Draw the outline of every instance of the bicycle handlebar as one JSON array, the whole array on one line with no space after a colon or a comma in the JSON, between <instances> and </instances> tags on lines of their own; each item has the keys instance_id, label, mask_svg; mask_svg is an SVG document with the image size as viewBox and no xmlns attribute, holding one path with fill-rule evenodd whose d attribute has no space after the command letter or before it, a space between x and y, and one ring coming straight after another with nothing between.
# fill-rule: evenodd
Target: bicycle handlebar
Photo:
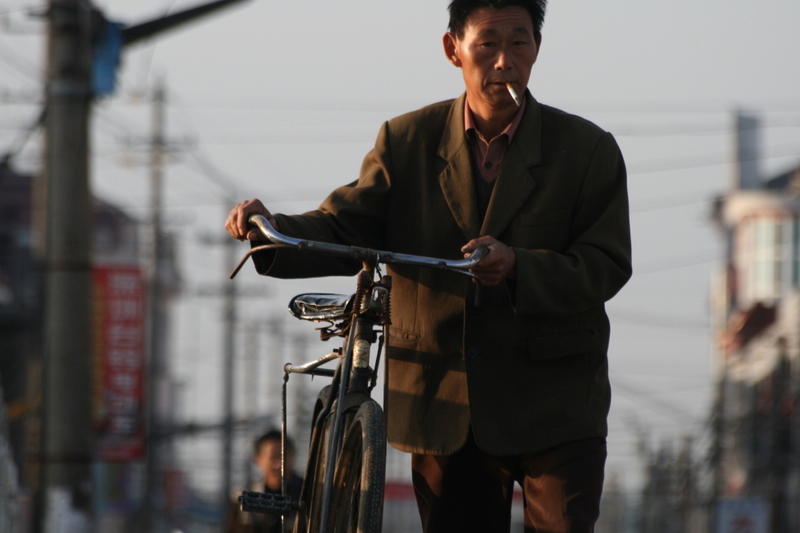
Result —
<instances>
[{"instance_id":1,"label":"bicycle handlebar","mask_svg":"<svg viewBox=\"0 0 800 533\"><path fill-rule=\"evenodd\" d=\"M267 239L273 243L252 248L243 258L231 274L229 278L233 279L249 257L254 253L266 249L289 248L338 256L385 264L400 264L438 269L460 273L478 280L478 277L468 270L475 266L489 251L487 247L481 246L465 259L459 260L450 260L377 250L354 246L349 246L332 243L292 238L279 233L264 216L256 214L249 217L248 221L259 229L262 234Z\"/></svg>"}]
</instances>

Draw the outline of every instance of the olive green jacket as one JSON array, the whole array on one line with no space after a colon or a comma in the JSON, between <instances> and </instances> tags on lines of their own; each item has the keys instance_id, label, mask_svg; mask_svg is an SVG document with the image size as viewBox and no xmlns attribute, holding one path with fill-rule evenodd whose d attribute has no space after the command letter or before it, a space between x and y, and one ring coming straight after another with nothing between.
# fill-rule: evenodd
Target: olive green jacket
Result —
<instances>
[{"instance_id":1,"label":"olive green jacket","mask_svg":"<svg viewBox=\"0 0 800 533\"><path fill-rule=\"evenodd\" d=\"M530 452L579 439L606 435L610 394L607 359L610 328L603 304L616 294L631 276L630 236L625 166L613 137L586 120L537 103L529 93L525 114L507 152L483 223L479 222L470 150L464 131L464 95L384 122L373 148L365 158L358 181L335 190L316 211L297 216L276 216L283 234L440 258L462 258L460 248L470 239L490 234L516 251L516 279L483 291L481 308L473 306L474 284L459 274L401 266L393 267L392 321L388 350L385 404L390 444L414 453L451 454L462 446L471 427L478 446L489 454L506 455ZM257 259L258 271L274 277L302 277L355 273L351 263L288 251Z\"/></svg>"}]
</instances>

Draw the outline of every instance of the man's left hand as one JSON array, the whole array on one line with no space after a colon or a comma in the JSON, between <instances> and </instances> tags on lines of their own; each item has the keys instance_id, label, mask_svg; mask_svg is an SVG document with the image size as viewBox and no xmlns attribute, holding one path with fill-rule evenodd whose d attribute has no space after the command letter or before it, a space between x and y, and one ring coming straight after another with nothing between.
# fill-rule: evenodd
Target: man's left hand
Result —
<instances>
[{"instance_id":1,"label":"man's left hand","mask_svg":"<svg viewBox=\"0 0 800 533\"><path fill-rule=\"evenodd\" d=\"M516 278L516 258L515 251L501 242L490 236L485 236L471 240L460 249L467 256L476 249L481 246L486 246L490 251L471 271L479 277L483 286L496 286L502 281L507 278L512 279Z\"/></svg>"}]
</instances>

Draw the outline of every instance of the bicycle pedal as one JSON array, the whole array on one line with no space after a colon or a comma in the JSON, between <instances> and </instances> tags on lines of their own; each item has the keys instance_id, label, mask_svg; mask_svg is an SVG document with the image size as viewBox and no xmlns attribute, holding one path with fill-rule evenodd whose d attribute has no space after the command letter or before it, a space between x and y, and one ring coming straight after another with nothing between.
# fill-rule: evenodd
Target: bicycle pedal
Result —
<instances>
[{"instance_id":1,"label":"bicycle pedal","mask_svg":"<svg viewBox=\"0 0 800 533\"><path fill-rule=\"evenodd\" d=\"M271 494L252 491L243 491L238 499L240 503L240 507L242 511L266 514L279 515L287 515L297 510L299 506L296 502L292 502L291 496L283 496L279 494Z\"/></svg>"}]
</instances>

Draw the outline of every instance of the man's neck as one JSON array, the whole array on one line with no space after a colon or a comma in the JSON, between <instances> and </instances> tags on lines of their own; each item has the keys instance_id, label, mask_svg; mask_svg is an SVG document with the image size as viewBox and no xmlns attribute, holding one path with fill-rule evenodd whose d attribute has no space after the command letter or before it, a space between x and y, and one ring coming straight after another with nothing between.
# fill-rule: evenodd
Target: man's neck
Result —
<instances>
[{"instance_id":1,"label":"man's neck","mask_svg":"<svg viewBox=\"0 0 800 533\"><path fill-rule=\"evenodd\" d=\"M485 139L490 140L498 136L513 120L519 108L514 104L500 108L478 105L477 107L473 101L469 101L469 105L475 122L475 126Z\"/></svg>"}]
</instances>

